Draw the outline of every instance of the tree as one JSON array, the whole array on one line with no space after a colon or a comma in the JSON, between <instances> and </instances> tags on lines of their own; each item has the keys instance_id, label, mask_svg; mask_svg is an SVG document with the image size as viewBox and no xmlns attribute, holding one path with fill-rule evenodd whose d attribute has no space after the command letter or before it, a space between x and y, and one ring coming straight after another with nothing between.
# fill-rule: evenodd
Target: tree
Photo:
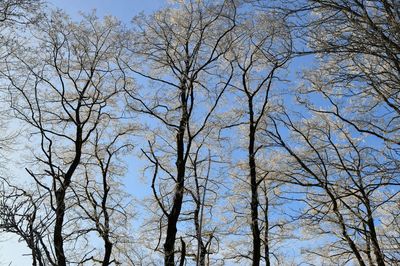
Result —
<instances>
[{"instance_id":1,"label":"tree","mask_svg":"<svg viewBox=\"0 0 400 266\"><path fill-rule=\"evenodd\" d=\"M67 232L66 228L74 230L74 226L79 224L79 217L74 217L70 210L77 204L73 192L74 184L84 181L77 177L82 173L82 162L86 156L90 141L94 138L96 130L104 126L101 121L117 117L118 103L115 98L125 85L115 59L121 52L119 44L119 22L112 18L106 18L103 23L93 15L86 16L81 23L73 23L63 12L55 12L33 28L31 46L12 47L11 56L7 58L7 69L1 73L8 79L10 98L10 104L15 116L29 132L27 136L32 144L30 159L26 170L33 179L37 197L45 197L40 207L41 216L48 217L44 225L48 239L41 243L42 252L50 265L67 265L71 260L65 250L67 243L80 240L79 230L75 232Z\"/></svg>"},{"instance_id":2,"label":"tree","mask_svg":"<svg viewBox=\"0 0 400 266\"><path fill-rule=\"evenodd\" d=\"M313 52L318 52L321 56L318 72L309 72L306 77L309 84L302 89L304 95L319 95L325 98L325 108L314 102L307 102L308 107L316 112L332 115L351 126L354 130L370 136L371 147L380 149L386 158L390 160L383 172L389 174L396 174L391 166L397 164L398 158L396 150L398 149L398 99L397 95L399 80L399 62L398 58L399 46L399 28L398 3L394 1L308 1L315 15L310 17L307 36ZM376 264L381 265L385 264L383 256L375 255L379 259ZM397 184L392 188L396 190ZM317 36L316 32L322 33Z\"/></svg>"},{"instance_id":3,"label":"tree","mask_svg":"<svg viewBox=\"0 0 400 266\"><path fill-rule=\"evenodd\" d=\"M349 1L345 3L338 1L311 1L316 14L309 29L309 39L313 49L323 55L323 62L315 75L309 75L310 86L308 92L318 92L329 100L331 108L320 111L329 113L352 125L358 131L370 134L384 141L389 145L398 145L397 137L398 103L396 93L399 80L399 61L397 57L399 50L398 30L399 18L397 14L398 4L394 1L374 1L370 3L362 1ZM358 101L358 105L351 106L347 103ZM317 78L320 74L324 76L324 79ZM328 18L330 19L322 19L321 14ZM318 36L314 32L324 33Z\"/></svg>"},{"instance_id":4,"label":"tree","mask_svg":"<svg viewBox=\"0 0 400 266\"><path fill-rule=\"evenodd\" d=\"M235 100L238 104L234 107L235 120L225 128L246 126L244 132L237 132L235 136L246 134L247 153L247 164L245 168L246 182L249 187L251 197L250 206L250 224L252 235L252 265L260 265L263 238L259 223L261 219L259 213L260 204L259 195L262 185L266 184L265 180L268 170L262 172L257 164L260 160L256 153L261 153L264 147L259 141L259 132L266 126L264 120L272 105L271 100L271 91L278 78L279 70L285 67L291 56L292 46L290 32L284 19L272 13L260 13L256 14L245 11L240 13L240 23L235 31L237 42L232 47L230 56L233 64L236 68L234 81L232 87L237 96ZM264 241L266 266L270 264L268 236ZM268 224L268 215L264 215L265 223ZM268 197L265 201L268 205ZM265 210L269 207L264 205ZM268 235L268 228L265 233Z\"/></svg>"},{"instance_id":5,"label":"tree","mask_svg":"<svg viewBox=\"0 0 400 266\"><path fill-rule=\"evenodd\" d=\"M26 244L31 251L32 261L33 266L45 266L47 261L41 247L46 235L43 225L49 223L47 217L41 218L37 216L39 207L43 202L43 198L34 197L32 191L28 191L13 185L9 183L7 179L3 179L2 182L2 187L0 195L0 229L2 232L6 232L14 234L20 237Z\"/></svg>"},{"instance_id":6,"label":"tree","mask_svg":"<svg viewBox=\"0 0 400 266\"><path fill-rule=\"evenodd\" d=\"M16 42L19 39L14 36L20 31L21 31L37 22L41 17L40 13L42 10L43 2L39 0L22 0L18 1L14 0L5 0L0 2L0 68L4 69L5 65L5 59L9 54L9 48L13 46L17 46ZM2 152L1 157L7 157L11 150L17 135L18 135L18 131L10 128L9 123L13 117L8 114L8 106L4 103L0 111L0 123L2 130L0 141L2 148ZM2 83L0 91L0 99L4 101L4 94L8 94ZM2 168L6 165L4 162Z\"/></svg>"},{"instance_id":7,"label":"tree","mask_svg":"<svg viewBox=\"0 0 400 266\"><path fill-rule=\"evenodd\" d=\"M194 220L197 242L196 261L196 265L205 266L207 257L210 253L210 247L214 237L214 233L215 229L210 232L206 233L204 231L204 209L207 207L211 207L212 205L206 203L206 198L208 198L206 194L208 192L210 193L209 183L212 164L211 152L209 151L208 157L208 161L205 159L201 160L198 157L201 146L200 146L195 154L195 158L190 158L193 166L194 177L195 181L195 190L192 194L193 201L195 201ZM207 161L207 167L203 177L200 169L204 166L202 166L202 161ZM204 240L204 236L208 236L205 242ZM201 182L203 178L205 180ZM214 204L216 201L214 199Z\"/></svg>"},{"instance_id":8,"label":"tree","mask_svg":"<svg viewBox=\"0 0 400 266\"><path fill-rule=\"evenodd\" d=\"M147 114L154 119L154 124L148 129L154 133L149 138L149 147L144 153L153 166L152 186L154 197L161 212L161 220L166 219L165 239L163 248L165 259L165 265L175 265L175 244L177 232L177 226L183 205L185 192L185 181L187 177L187 165L189 156L192 152L194 142L207 126L230 79L230 75L219 75L220 69L225 67L220 65L222 59L231 44L230 35L235 26L235 7L233 1L222 1L218 2L204 1L186 1L175 3L176 5L157 12L150 16L142 16L135 19L136 24L131 45L132 58L139 61L128 63L132 72L149 80L151 89L142 94L134 94L127 90L131 111Z\"/></svg>"},{"instance_id":9,"label":"tree","mask_svg":"<svg viewBox=\"0 0 400 266\"><path fill-rule=\"evenodd\" d=\"M268 0L171 0L168 6L149 15L142 14L134 18L131 29L110 16L100 20L93 12L75 22L61 11L50 11L41 0L2 0L0 4L0 81L1 115L0 158L11 158L0 165L0 232L15 234L29 249L33 265L179 265L194 264L198 266L231 264L274 265L324 264L395 265L400 263L399 160L400 4L393 0ZM131 174L127 167L133 160L135 165L144 161L143 177L149 184L149 191L139 191L140 201L124 187L123 177ZM293 74L306 62L311 62L297 78ZM12 121L10 129L5 127L8 118Z\"/></svg>"},{"instance_id":10,"label":"tree","mask_svg":"<svg viewBox=\"0 0 400 266\"><path fill-rule=\"evenodd\" d=\"M334 0L322 1L318 0L296 1L276 1L248 0L258 6L267 10L272 9L291 18L293 25L298 30L296 39L300 44L298 48L299 54L312 54L317 55L319 60L314 65L305 77L309 83L302 92L310 95L317 94L324 97L328 100L324 105L330 108L324 108L318 112L328 113L351 125L355 130L374 136L390 145L398 145L397 136L398 105L397 92L399 65L398 55L399 51L399 25L398 2L389 0L365 1L352 0L348 1L338 1ZM353 101L360 104L353 105ZM317 111L318 105L313 109ZM313 102L309 101L310 107Z\"/></svg>"},{"instance_id":11,"label":"tree","mask_svg":"<svg viewBox=\"0 0 400 266\"><path fill-rule=\"evenodd\" d=\"M398 162L398 103L399 63L398 57L399 47L399 17L397 1L330 1L311 0L285 3L279 0L277 6L272 6L264 1L257 1L265 7L274 8L286 14L295 16L294 22L298 25L302 36L298 35L309 47L302 47L302 54L313 54L317 56L314 66L309 68L304 75L305 83L301 88L297 95L302 103L310 110L315 113L329 115L350 126L349 130L354 137L352 130L359 132L368 143L369 149L380 151L381 168L377 172L384 176L389 176L395 180L397 172L393 167ZM381 253L382 247L386 241L379 243L372 238L377 265L384 265L386 259ZM398 189L397 182L393 181L391 188L392 192L388 193L393 200L388 200L385 205L390 209L395 204ZM395 222L390 225L395 226Z\"/></svg>"},{"instance_id":12,"label":"tree","mask_svg":"<svg viewBox=\"0 0 400 266\"><path fill-rule=\"evenodd\" d=\"M2 64L4 56L7 56L7 49L4 48L11 45L15 40L14 36L16 31L21 30L25 27L35 23L41 18L40 12L42 11L42 7L43 3L41 0L5 0L0 2L0 38L1 52Z\"/></svg>"},{"instance_id":13,"label":"tree","mask_svg":"<svg viewBox=\"0 0 400 266\"><path fill-rule=\"evenodd\" d=\"M6 23L29 23L33 21L31 16L33 12L37 10L42 3L42 1L38 0L5 0L0 3L0 21L3 25Z\"/></svg>"},{"instance_id":14,"label":"tree","mask_svg":"<svg viewBox=\"0 0 400 266\"><path fill-rule=\"evenodd\" d=\"M92 261L100 264L104 266L121 263L129 253L125 252L125 248L132 248L132 242L130 238L130 224L134 216L133 201L132 196L125 191L118 178L125 174L125 166L120 156L130 151L133 147L130 142L132 133L134 128L129 125L122 127L120 120L102 120L103 125L95 129L94 138L90 141L91 149L88 153L87 161L83 162L84 168L85 180L74 189L75 196L78 200L78 205L83 213L81 216L89 220L85 228L80 229L82 234L86 235L92 232L97 232L103 243L103 250L85 259L85 262Z\"/></svg>"},{"instance_id":15,"label":"tree","mask_svg":"<svg viewBox=\"0 0 400 266\"><path fill-rule=\"evenodd\" d=\"M188 220L194 224L184 223L187 249L187 257L192 256L197 265L203 266L217 263L219 256L219 249L224 227L219 220L214 218L217 212L215 210L220 207L224 198L225 175L224 166L227 164L220 153L225 151L218 142L216 135L216 124L209 126L204 134L197 141L193 146L193 153L189 155L188 172L188 177L186 183L186 191L191 196L186 204L186 208L182 214L182 221Z\"/></svg>"},{"instance_id":16,"label":"tree","mask_svg":"<svg viewBox=\"0 0 400 266\"><path fill-rule=\"evenodd\" d=\"M325 258L337 258L346 262L354 259L361 265L384 265L385 257L379 223L382 218L380 209L387 204L391 203L393 199L398 197L397 192L393 193L392 187L399 185L397 176L383 170L382 164L391 164L380 156L381 150L365 145L362 137L355 135L347 125L338 120L331 120L324 115L316 115L300 122L295 122L285 113L281 118L272 120L275 129L266 131L266 135L287 152L289 164L286 168L282 166L275 171L281 172L281 181L304 188L304 209L299 218L317 234L335 236L329 240L326 249L317 248L321 251L312 251L312 253ZM291 132L292 140L285 139L280 132L284 126Z\"/></svg>"}]
</instances>

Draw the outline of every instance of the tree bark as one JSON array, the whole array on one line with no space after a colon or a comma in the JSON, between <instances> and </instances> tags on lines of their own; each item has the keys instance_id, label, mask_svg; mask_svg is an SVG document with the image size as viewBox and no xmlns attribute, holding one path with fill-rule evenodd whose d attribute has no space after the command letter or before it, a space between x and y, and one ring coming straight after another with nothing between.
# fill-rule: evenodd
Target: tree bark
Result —
<instances>
[{"instance_id":1,"label":"tree bark","mask_svg":"<svg viewBox=\"0 0 400 266\"><path fill-rule=\"evenodd\" d=\"M67 189L70 185L72 177L81 160L82 146L82 129L80 125L79 111L80 107L80 101L76 110L76 117L78 125L77 127L75 145L75 155L74 159L71 164L64 176L64 179L60 187L56 190L55 194L56 198L55 224L53 237L55 252L56 257L58 266L66 266L66 259L64 251L64 241L62 233L63 226L64 222L65 210L65 197Z\"/></svg>"},{"instance_id":2,"label":"tree bark","mask_svg":"<svg viewBox=\"0 0 400 266\"><path fill-rule=\"evenodd\" d=\"M324 188L328 195L331 200L332 204L333 211L335 214L338 220L339 226L340 226L342 235L348 244L350 248L355 256L360 266L366 266L366 265L356 245L349 235L347 231L347 228L342 215L339 210L339 207L335 197L329 189L327 185L325 185Z\"/></svg>"},{"instance_id":3,"label":"tree bark","mask_svg":"<svg viewBox=\"0 0 400 266\"><path fill-rule=\"evenodd\" d=\"M64 221L65 211L65 204L64 200L65 196L65 188L61 188L56 191L56 200L57 204L56 209L56 221L54 231L54 243L55 253L57 261L57 265L60 266L66 266L66 260L63 245L63 241L62 230Z\"/></svg>"},{"instance_id":4,"label":"tree bark","mask_svg":"<svg viewBox=\"0 0 400 266\"><path fill-rule=\"evenodd\" d=\"M264 244L265 256L265 260L266 266L270 266L271 265L270 260L269 240L269 202L268 198L267 191L265 191L265 197L266 201L265 208L265 234L264 238L265 243Z\"/></svg>"},{"instance_id":5,"label":"tree bark","mask_svg":"<svg viewBox=\"0 0 400 266\"><path fill-rule=\"evenodd\" d=\"M250 119L249 132L248 160L250 171L251 198L251 221L252 239L253 249L252 266L259 266L261 258L261 239L259 226L258 221L258 208L259 204L258 191L257 176L256 172L255 149L255 135L256 131L254 119L254 115L252 99L250 97L249 102Z\"/></svg>"},{"instance_id":6,"label":"tree bark","mask_svg":"<svg viewBox=\"0 0 400 266\"><path fill-rule=\"evenodd\" d=\"M106 240L104 246L105 250L102 266L106 266L110 265L111 256L112 252L112 243L108 240Z\"/></svg>"},{"instance_id":7,"label":"tree bark","mask_svg":"<svg viewBox=\"0 0 400 266\"><path fill-rule=\"evenodd\" d=\"M186 245L181 236L181 253L180 264L178 265L183 266L184 266L185 262L186 252Z\"/></svg>"},{"instance_id":8,"label":"tree bark","mask_svg":"<svg viewBox=\"0 0 400 266\"><path fill-rule=\"evenodd\" d=\"M177 173L177 181L175 187L175 191L172 208L170 213L168 217L167 232L165 241L164 246L164 258L165 266L175 266L175 244L177 229L177 225L182 206L184 190L185 164L185 150L184 139L188 116L187 115L187 102L185 90L185 83L182 87L181 97L182 109L182 113L180 121L180 125L176 136L177 142L177 157L176 161Z\"/></svg>"}]
</instances>

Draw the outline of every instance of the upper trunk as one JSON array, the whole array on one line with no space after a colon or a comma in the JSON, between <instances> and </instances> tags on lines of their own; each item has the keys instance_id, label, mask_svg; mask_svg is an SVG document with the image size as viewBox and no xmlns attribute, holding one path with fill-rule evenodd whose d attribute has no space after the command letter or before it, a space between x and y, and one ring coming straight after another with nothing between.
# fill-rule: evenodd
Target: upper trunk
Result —
<instances>
[{"instance_id":1,"label":"upper trunk","mask_svg":"<svg viewBox=\"0 0 400 266\"><path fill-rule=\"evenodd\" d=\"M251 224L253 248L253 253L252 266L259 266L261 258L261 239L259 226L258 221L258 208L259 204L258 191L257 176L256 171L255 148L255 135L256 131L254 119L254 115L252 99L249 99L250 122L249 129L249 136L248 157L248 161L250 172L251 198Z\"/></svg>"},{"instance_id":2,"label":"upper trunk","mask_svg":"<svg viewBox=\"0 0 400 266\"><path fill-rule=\"evenodd\" d=\"M187 102L185 90L185 85L183 85L181 94L182 112L180 121L180 125L176 136L177 150L176 166L177 170L177 177L175 187L172 209L168 217L167 232L165 241L164 246L164 258L166 266L174 266L175 262L175 244L177 229L177 225L179 218L182 206L184 190L185 164L185 146L184 139L188 116L187 111Z\"/></svg>"}]
</instances>

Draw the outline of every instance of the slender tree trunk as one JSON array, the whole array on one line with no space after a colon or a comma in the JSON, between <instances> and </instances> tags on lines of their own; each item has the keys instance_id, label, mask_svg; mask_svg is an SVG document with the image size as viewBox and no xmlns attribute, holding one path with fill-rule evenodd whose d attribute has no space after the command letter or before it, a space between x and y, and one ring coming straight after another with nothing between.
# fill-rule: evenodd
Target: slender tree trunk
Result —
<instances>
[{"instance_id":1,"label":"slender tree trunk","mask_svg":"<svg viewBox=\"0 0 400 266\"><path fill-rule=\"evenodd\" d=\"M181 256L179 266L184 266L185 262L186 252L186 244L183 240L181 236Z\"/></svg>"},{"instance_id":2,"label":"slender tree trunk","mask_svg":"<svg viewBox=\"0 0 400 266\"><path fill-rule=\"evenodd\" d=\"M65 204L64 200L65 196L65 190L62 186L62 188L59 188L56 192L56 204L57 202L56 211L56 219L54 231L54 243L55 253L57 261L57 265L60 266L66 266L66 260L63 245L63 241L62 230L64 221L65 211Z\"/></svg>"},{"instance_id":3,"label":"slender tree trunk","mask_svg":"<svg viewBox=\"0 0 400 266\"><path fill-rule=\"evenodd\" d=\"M64 223L65 211L65 199L66 191L69 187L71 182L72 177L81 160L82 148L82 129L79 125L76 132L75 149L75 156L68 170L64 175L64 179L60 187L56 190L55 194L56 200L56 204L55 219L56 219L53 237L54 237L54 248L58 266L66 266L66 259L64 251L64 241L62 231ZM80 124L79 112L81 103L79 101L76 111L76 119L78 124Z\"/></svg>"},{"instance_id":4,"label":"slender tree trunk","mask_svg":"<svg viewBox=\"0 0 400 266\"><path fill-rule=\"evenodd\" d=\"M177 225L182 206L184 190L185 164L185 154L184 137L187 121L187 116L186 95L183 88L181 94L182 110L182 114L180 122L180 126L178 130L177 137L177 158L176 162L177 172L177 178L176 182L172 208L170 213L168 217L167 228L167 232L165 241L164 246L164 258L165 266L174 266L175 256L174 257L175 249L175 244L177 229Z\"/></svg>"},{"instance_id":5,"label":"slender tree trunk","mask_svg":"<svg viewBox=\"0 0 400 266\"><path fill-rule=\"evenodd\" d=\"M205 182L204 187L203 193L201 196L200 188L197 181L196 182L198 190L198 199L196 203L196 208L194 213L195 225L198 243L197 252L196 262L196 266L205 266L206 258L207 254L207 250L206 246L205 246L202 238L203 222L204 207L205 203L207 188L207 186L210 174L211 166L211 158L210 149L208 152L209 161L208 164L208 168ZM211 242L211 237L210 240Z\"/></svg>"},{"instance_id":6,"label":"slender tree trunk","mask_svg":"<svg viewBox=\"0 0 400 266\"><path fill-rule=\"evenodd\" d=\"M201 206L200 208L201 203L199 202L198 202L195 210L194 211L195 228L197 237L197 247L196 262L196 266L204 266L205 264L206 250L203 243L202 238L201 222L200 217L201 217L200 212Z\"/></svg>"},{"instance_id":7,"label":"slender tree trunk","mask_svg":"<svg viewBox=\"0 0 400 266\"><path fill-rule=\"evenodd\" d=\"M202 219L202 215L203 214L199 215L200 211L200 206L199 206L197 207L196 207L194 215L197 238L197 240L198 244L196 258L196 266L205 266L207 253L207 250L203 242L202 237L202 224L200 219Z\"/></svg>"},{"instance_id":8,"label":"slender tree trunk","mask_svg":"<svg viewBox=\"0 0 400 266\"><path fill-rule=\"evenodd\" d=\"M270 260L269 241L269 201L266 188L265 189L265 197L266 201L265 210L265 237L264 241L265 241L264 245L265 253L265 260L266 266L270 266L271 265Z\"/></svg>"},{"instance_id":9,"label":"slender tree trunk","mask_svg":"<svg viewBox=\"0 0 400 266\"><path fill-rule=\"evenodd\" d=\"M33 248L31 253L32 255L32 266L37 266L37 257L36 252Z\"/></svg>"},{"instance_id":10,"label":"slender tree trunk","mask_svg":"<svg viewBox=\"0 0 400 266\"><path fill-rule=\"evenodd\" d=\"M36 208L35 206L35 210L28 220L29 222L29 237L27 240L28 247L31 249L32 261L32 266L37 266L38 261L40 265L40 253L38 253L38 251L35 239L33 224L36 218Z\"/></svg>"},{"instance_id":11,"label":"slender tree trunk","mask_svg":"<svg viewBox=\"0 0 400 266\"><path fill-rule=\"evenodd\" d=\"M102 266L106 266L110 265L111 256L112 252L112 246L113 246L111 242L107 239L106 238L104 246L105 252L104 254Z\"/></svg>"},{"instance_id":12,"label":"slender tree trunk","mask_svg":"<svg viewBox=\"0 0 400 266\"><path fill-rule=\"evenodd\" d=\"M366 252L369 264L369 265L373 265L373 262L371 252L371 242L367 227L367 226L363 221L363 229L365 233L366 241Z\"/></svg>"},{"instance_id":13,"label":"slender tree trunk","mask_svg":"<svg viewBox=\"0 0 400 266\"><path fill-rule=\"evenodd\" d=\"M200 257L199 266L205 266L206 264L207 251L206 247L202 246L204 247L201 247L200 253Z\"/></svg>"},{"instance_id":14,"label":"slender tree trunk","mask_svg":"<svg viewBox=\"0 0 400 266\"><path fill-rule=\"evenodd\" d=\"M369 228L370 234L370 239L374 253L377 265L380 266L385 266L384 258L382 253L380 247L375 228L374 221L369 203L369 201L367 198L367 212L368 218L367 223Z\"/></svg>"},{"instance_id":15,"label":"slender tree trunk","mask_svg":"<svg viewBox=\"0 0 400 266\"><path fill-rule=\"evenodd\" d=\"M258 191L257 176L256 172L255 149L255 137L256 129L254 125L254 115L252 99L249 99L250 122L249 129L248 163L249 163L250 173L251 197L251 227L252 233L253 251L252 266L259 266L261 258L261 239L259 226L258 221L258 208L259 204Z\"/></svg>"},{"instance_id":16,"label":"slender tree trunk","mask_svg":"<svg viewBox=\"0 0 400 266\"><path fill-rule=\"evenodd\" d=\"M207 250L203 242L202 237L201 229L201 225L199 222L195 222L196 232L198 240L198 244L196 258L196 266L205 266L206 258L207 254ZM196 208L194 216L194 219L199 219L199 214L200 208Z\"/></svg>"},{"instance_id":17,"label":"slender tree trunk","mask_svg":"<svg viewBox=\"0 0 400 266\"><path fill-rule=\"evenodd\" d=\"M355 256L360 266L366 266L366 265L356 245L349 235L348 234L345 222L341 213L340 213L338 204L335 197L326 185L325 184L324 188L331 200L334 213L338 219L339 227L340 225L342 235L348 244L350 248Z\"/></svg>"},{"instance_id":18,"label":"slender tree trunk","mask_svg":"<svg viewBox=\"0 0 400 266\"><path fill-rule=\"evenodd\" d=\"M104 250L105 249L102 266L106 266L110 265L111 256L112 252L113 245L110 240L109 236L110 228L110 218L107 206L107 201L110 188L108 185L107 175L107 171L103 170L103 190L104 192L102 202L102 208L104 215L104 221L105 229L103 233L104 246Z\"/></svg>"},{"instance_id":19,"label":"slender tree trunk","mask_svg":"<svg viewBox=\"0 0 400 266\"><path fill-rule=\"evenodd\" d=\"M164 244L165 260L165 266L174 266L175 241L176 239L177 228L176 228L181 209L182 205L183 197L183 181L177 184L175 188L175 194L173 202L173 207L171 212L168 218L167 231L166 239Z\"/></svg>"}]
</instances>

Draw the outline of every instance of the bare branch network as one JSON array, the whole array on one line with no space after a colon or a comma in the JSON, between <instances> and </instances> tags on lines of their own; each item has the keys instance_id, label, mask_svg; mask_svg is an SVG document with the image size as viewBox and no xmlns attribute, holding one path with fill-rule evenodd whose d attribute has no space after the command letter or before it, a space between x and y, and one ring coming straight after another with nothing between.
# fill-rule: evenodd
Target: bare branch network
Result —
<instances>
[{"instance_id":1,"label":"bare branch network","mask_svg":"<svg viewBox=\"0 0 400 266\"><path fill-rule=\"evenodd\" d=\"M400 265L400 3L396 0L271 0L173 0L154 13L135 15L129 25L110 15L99 19L94 12L83 14L73 21L64 10L53 10L48 3L37 0L1 0L0 5L0 123L0 232L3 236L18 239L30 254L24 254L34 266L101 265L197 265L288 265Z\"/></svg>"}]
</instances>

